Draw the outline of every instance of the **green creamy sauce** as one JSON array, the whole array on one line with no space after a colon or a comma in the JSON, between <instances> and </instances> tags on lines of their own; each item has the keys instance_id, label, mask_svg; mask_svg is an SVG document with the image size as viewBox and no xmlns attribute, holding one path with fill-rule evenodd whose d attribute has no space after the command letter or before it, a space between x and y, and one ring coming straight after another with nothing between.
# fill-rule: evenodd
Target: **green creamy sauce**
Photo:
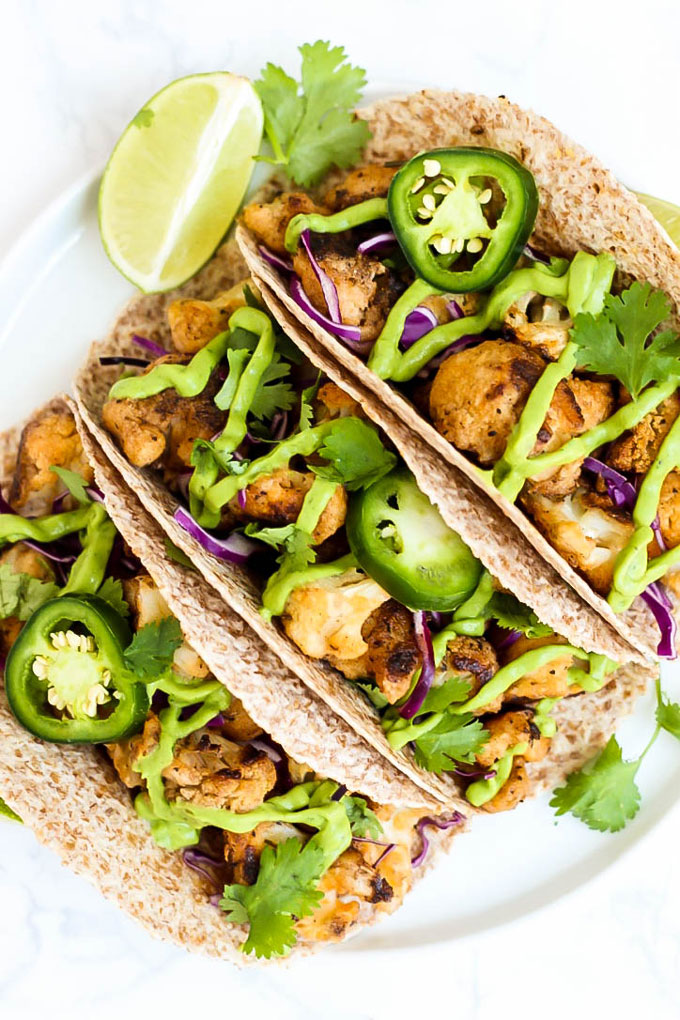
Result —
<instances>
[{"instance_id":1,"label":"green creamy sauce","mask_svg":"<svg viewBox=\"0 0 680 1020\"><path fill-rule=\"evenodd\" d=\"M183 398L192 398L198 396L205 388L213 371L225 355L229 344L229 332L224 332L217 335L186 364L163 363L155 366L145 374L119 379L111 388L108 399L143 399L156 395L164 390L172 388Z\"/></svg>"},{"instance_id":2,"label":"green creamy sauce","mask_svg":"<svg viewBox=\"0 0 680 1020\"><path fill-rule=\"evenodd\" d=\"M350 822L342 802L330 800L339 785L331 781L316 781L300 784L281 796L265 801L255 809L243 813L167 800L162 773L172 762L176 743L207 724L218 713L227 709L232 697L223 686L214 680L194 685L184 684L171 677L165 677L149 685L150 696L154 690L162 690L170 697L170 705L159 714L161 732L158 746L133 766L146 782L147 790L136 798L135 807L141 817L148 821L156 842L165 848L175 850L198 843L201 828L212 826L231 832L244 833L254 829L259 823L280 821L298 825L306 825L318 830L312 840L322 851L326 869L350 845L352 837ZM189 705L199 705L196 711L189 719L181 720L182 710Z\"/></svg>"},{"instance_id":3,"label":"green creamy sauce","mask_svg":"<svg viewBox=\"0 0 680 1020\"><path fill-rule=\"evenodd\" d=\"M7 544L12 544L28 539L46 544L87 528L90 522L92 510L90 504L75 510L34 519L25 518L17 514L0 514L0 548Z\"/></svg>"},{"instance_id":4,"label":"green creamy sauce","mask_svg":"<svg viewBox=\"0 0 680 1020\"><path fill-rule=\"evenodd\" d=\"M251 463L241 474L228 476L210 486L204 494L205 511L210 522L217 518L215 524L205 523L202 518L199 522L205 527L215 526L219 522L220 512L225 505L236 496L239 490L245 488L264 475L270 474L279 469L287 466L291 458L296 455L309 456L320 447L325 437L335 424L332 420L300 432L283 441L268 454Z\"/></svg>"},{"instance_id":5,"label":"green creamy sauce","mask_svg":"<svg viewBox=\"0 0 680 1020\"><path fill-rule=\"evenodd\" d=\"M270 621L272 617L281 615L292 592L299 587L327 578L340 575L356 566L356 561L353 555L349 553L335 561L320 564L314 563L301 570L293 571L282 575L278 572L270 577L263 593L262 606L260 613L265 620Z\"/></svg>"},{"instance_id":6,"label":"green creamy sauce","mask_svg":"<svg viewBox=\"0 0 680 1020\"><path fill-rule=\"evenodd\" d=\"M514 758L525 753L528 748L527 742L520 742L509 749L494 765L495 775L487 779L475 781L468 786L465 793L466 798L474 807L479 807L492 800L500 791L508 780L512 769Z\"/></svg>"},{"instance_id":7,"label":"green creamy sauce","mask_svg":"<svg viewBox=\"0 0 680 1020\"><path fill-rule=\"evenodd\" d=\"M450 705L446 711L456 715L478 712L490 704L524 676L566 655L571 655L579 660L587 660L589 667L588 671L575 667L570 668L568 675L570 684L579 686L588 691L598 691L607 681L608 676L618 665L601 654L589 653L568 644L550 644L531 649L503 667L475 695L464 702ZM435 728L445 716L444 711L431 713L423 719L410 721L401 717L388 716L385 721L389 727L386 731L387 739L393 748L398 749ZM439 665L445 653L448 640L457 632L448 628L433 637L435 664Z\"/></svg>"},{"instance_id":8,"label":"green creamy sauce","mask_svg":"<svg viewBox=\"0 0 680 1020\"><path fill-rule=\"evenodd\" d=\"M84 534L81 539L82 551L71 568L67 582L60 594L76 593L81 594L95 594L103 583L117 532L114 524L109 518L103 504L94 503L88 508L90 516Z\"/></svg>"},{"instance_id":9,"label":"green creamy sauce","mask_svg":"<svg viewBox=\"0 0 680 1020\"><path fill-rule=\"evenodd\" d=\"M403 382L412 378L435 356L463 335L476 335L492 328L500 328L508 308L527 292L535 291L545 297L551 297L566 305L572 316L581 312L597 312L601 310L604 295L610 288L615 266L613 258L607 254L594 256L580 251L561 274L555 272L555 266L536 265L513 271L490 292L476 314L436 327L404 352L399 351L399 342L406 317L425 297L438 292L419 279L406 291L392 309L370 355L368 365L380 378Z\"/></svg>"},{"instance_id":10,"label":"green creamy sauce","mask_svg":"<svg viewBox=\"0 0 680 1020\"><path fill-rule=\"evenodd\" d=\"M314 214L298 214L289 222L285 236L285 246L289 252L295 254L301 234L308 229L313 233L337 233L352 229L360 225L378 219L388 219L388 209L387 198L373 198L349 207L331 215Z\"/></svg>"}]
</instances>

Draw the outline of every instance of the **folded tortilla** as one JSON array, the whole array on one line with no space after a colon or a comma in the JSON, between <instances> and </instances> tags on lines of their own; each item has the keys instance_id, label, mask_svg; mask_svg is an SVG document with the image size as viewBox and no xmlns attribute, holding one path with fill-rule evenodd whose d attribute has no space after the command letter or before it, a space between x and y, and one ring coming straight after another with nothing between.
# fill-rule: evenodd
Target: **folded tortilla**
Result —
<instances>
[{"instance_id":1,"label":"folded tortilla","mask_svg":"<svg viewBox=\"0 0 680 1020\"><path fill-rule=\"evenodd\" d=\"M680 322L680 255L668 236L647 209L603 165L544 118L500 98L454 92L426 91L409 96L386 100L358 112L370 124L372 135L361 162L378 163L406 160L418 152L444 146L465 145L495 147L513 155L532 171L539 189L540 203L532 243L549 254L572 257L578 250L612 253L617 263L616 285L625 286L637 278L665 291L672 303L671 323L677 328ZM285 279L263 259L252 236L242 227L237 234L250 270L268 301L273 294L280 304L269 307L279 317L281 304L306 330L296 335L300 346L313 361L334 363L345 387L377 421L381 406L389 406L419 438L421 447L415 456L413 444L405 443L402 453L422 488L479 557L503 581L503 571L485 560L502 556L502 546L511 532L507 524L497 540L489 534L483 551L476 544L448 491L461 488L461 474L472 482L472 491L480 485L474 465L439 433L393 386L374 375L359 358L304 313L290 295ZM533 577L537 565L524 556L512 573L513 590L547 622L571 638L572 622L567 614L561 626L552 624L555 617L558 622L569 602L546 581L556 571L610 627L592 634L584 614L580 644L599 649L607 643L612 658L622 658L613 631L631 645L633 658L654 657L659 634L650 610L639 597L628 612L616 615L610 607L553 547L522 511L491 487L482 492L514 524L548 567L539 567L541 578ZM532 599L523 593L524 583L535 588ZM427 443L434 457L425 459L421 448ZM484 510L495 533L497 524Z\"/></svg>"},{"instance_id":2,"label":"folded tortilla","mask_svg":"<svg viewBox=\"0 0 680 1020\"><path fill-rule=\"evenodd\" d=\"M2 797L44 845L54 851L69 868L87 879L156 938L171 941L189 950L244 963L253 960L238 951L247 934L211 904L200 879L182 863L182 854L161 849L154 841L147 823L135 811L132 798L104 754L95 748L45 743L25 731L10 712L0 676L0 790ZM315 771L381 803L418 808L425 814L442 812L442 806L383 758L277 659L196 572L167 558L164 533L129 491L81 426L81 435L109 514L131 549L143 563L182 628L185 637L221 682L242 702L250 717L297 761L306 763ZM0 435L0 487L5 488L14 471L21 427ZM414 872L414 881L431 868L441 850L448 849L462 825L446 831L427 831L433 847L424 864ZM310 953L326 943L298 943L293 952ZM467 810L461 799L450 805ZM374 914L371 923L386 915Z\"/></svg>"},{"instance_id":3,"label":"folded tortilla","mask_svg":"<svg viewBox=\"0 0 680 1020\"><path fill-rule=\"evenodd\" d=\"M391 763L443 804L459 806L460 783L452 773L439 776L416 765L411 749L396 752L387 741L374 708L356 687L327 663L307 657L280 629L261 618L260 593L246 569L213 557L172 517L178 504L155 471L132 467L102 423L101 410L120 371L99 365L100 356L130 354L138 350L130 337L138 333L168 347L171 341L166 316L167 305L179 296L210 297L243 279L247 272L233 240L227 242L198 276L178 292L135 297L125 307L107 340L93 345L88 361L74 382L78 411L97 445L174 544L182 549L222 598L303 682ZM454 486L452 473L404 422L362 390L359 398L367 411L395 443L429 496L443 508L439 493L445 493L450 522L499 581L537 611L541 618L578 647L603 652L623 664L636 657L630 646L589 607L545 563L512 523L459 471ZM565 724L545 761L527 766L535 788L555 784L599 749L614 729L618 716L629 708L635 695L644 687L649 673L643 666L623 666L603 691L565 700L556 707L555 718ZM359 392L358 383L315 347L312 359L340 384ZM280 320L289 334L306 352L310 342L296 320L279 308Z\"/></svg>"}]
</instances>

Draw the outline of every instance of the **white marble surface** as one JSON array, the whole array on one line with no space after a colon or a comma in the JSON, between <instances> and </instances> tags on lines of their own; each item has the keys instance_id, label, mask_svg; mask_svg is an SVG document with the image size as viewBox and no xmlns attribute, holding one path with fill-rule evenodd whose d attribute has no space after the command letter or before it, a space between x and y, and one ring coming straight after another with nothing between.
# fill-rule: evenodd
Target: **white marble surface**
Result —
<instances>
[{"instance_id":1,"label":"white marble surface","mask_svg":"<svg viewBox=\"0 0 680 1020\"><path fill-rule=\"evenodd\" d=\"M3 118L3 157L0 161L0 254L4 253L37 212L85 170L103 163L122 126L150 94L174 77L194 71L228 68L254 75L265 59L292 61L296 44L323 36L345 44L374 81L432 82L510 96L545 113L600 155L632 186L680 202L677 60L680 13L673 0L634 6L593 0L463 3L349 0L333 5L308 2L237 4L224 0L110 0L2 0L1 98ZM671 1018L680 1012L680 869L677 865L680 815L677 810L605 875L570 897L509 926L448 945L366 956L348 949L280 970L242 972L154 943L83 883L68 873L21 828L0 823L0 1015L4 1020L45 1015L55 1017L184 1016L246 1012L253 1017L392 1018L412 1015L523 1018L530 1014Z\"/></svg>"}]
</instances>

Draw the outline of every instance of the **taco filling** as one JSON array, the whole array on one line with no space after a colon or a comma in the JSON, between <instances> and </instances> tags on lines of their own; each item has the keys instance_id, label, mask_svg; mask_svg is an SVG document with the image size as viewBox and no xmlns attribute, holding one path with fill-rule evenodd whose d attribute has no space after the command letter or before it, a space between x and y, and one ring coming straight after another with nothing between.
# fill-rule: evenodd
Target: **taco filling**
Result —
<instances>
[{"instance_id":1,"label":"taco filling","mask_svg":"<svg viewBox=\"0 0 680 1020\"><path fill-rule=\"evenodd\" d=\"M644 282L614 287L616 264L610 253L577 252L571 260L547 256L528 245L540 200L530 171L511 156L495 149L458 147L423 152L400 166L364 166L352 171L313 203L305 193L293 192L245 208L242 221L260 245L260 254L287 279L290 296L314 322L368 363L368 369L400 390L436 430L477 468L477 477L522 509L559 554L619 614L639 595L649 604L661 631L659 655L675 656L675 627L667 587L677 594L680 539L679 411L680 345L677 334L662 327L671 312L667 297Z\"/></svg>"},{"instance_id":2,"label":"taco filling","mask_svg":"<svg viewBox=\"0 0 680 1020\"><path fill-rule=\"evenodd\" d=\"M0 638L6 695L15 717L30 732L45 741L99 745L134 798L134 804L159 846L182 853L187 866L200 875L204 893L230 922L243 927L243 951L262 957L285 955L295 943L339 941L358 926L397 908L411 884L414 870L426 857L429 830L453 828L464 820L458 813L432 818L421 809L374 804L292 758L260 728L188 644L155 583L117 533L91 477L70 411L53 406L26 426L9 499L0 507ZM16 512L30 503L31 517ZM48 461L61 453L51 471Z\"/></svg>"},{"instance_id":3,"label":"taco filling","mask_svg":"<svg viewBox=\"0 0 680 1020\"><path fill-rule=\"evenodd\" d=\"M261 615L286 633L305 656L330 663L373 704L392 749L413 751L417 763L432 773L453 775L470 803L491 811L509 808L524 799L530 787L531 764L546 756L557 727L549 712L557 700L600 689L611 680L616 663L568 644L493 579L421 491L384 436L365 419L359 406L337 385L316 375L262 309L248 283L240 286L242 306L231 312L225 331L216 334L212 310L234 300L234 290L209 302L185 299L169 305L169 322L176 347L182 348L190 324L205 323L205 329L192 328L193 355L165 352L139 374L126 374L113 384L102 419L132 464L156 470L181 502L174 518L208 553L240 566L261 588Z\"/></svg>"}]
</instances>

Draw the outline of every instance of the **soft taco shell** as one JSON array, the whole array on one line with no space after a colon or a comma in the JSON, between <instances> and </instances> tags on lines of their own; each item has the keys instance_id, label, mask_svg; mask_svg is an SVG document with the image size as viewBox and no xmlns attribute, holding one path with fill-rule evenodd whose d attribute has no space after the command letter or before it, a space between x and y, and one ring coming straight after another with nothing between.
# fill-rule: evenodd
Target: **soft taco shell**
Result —
<instances>
[{"instance_id":1,"label":"soft taco shell","mask_svg":"<svg viewBox=\"0 0 680 1020\"><path fill-rule=\"evenodd\" d=\"M491 146L513 154L533 172L540 192L540 205L532 243L551 254L571 256L578 250L612 252L617 262L617 284L625 286L634 279L647 281L666 292L672 302L672 325L680 326L680 253L649 211L596 159L543 118L504 99L455 92L425 91L412 95L383 101L358 112L371 125L372 135L365 152L365 162L386 162L406 159L422 150L451 145ZM308 330L310 352L303 341L300 345L310 356L313 338L319 358L326 350L345 372L344 387L351 391L350 374L367 388L365 408L372 415L372 407L390 406L437 454L450 477L458 488L460 471L479 488L474 466L439 434L396 389L370 372L361 360L307 316L291 298L284 280L261 256L251 235L241 227L237 233L250 270ZM649 610L639 598L630 611L618 616L576 571L560 556L521 510L494 490L483 490L518 528L544 560L638 652L654 657L659 634ZM482 560L486 559L465 533L464 524L451 519L446 493L451 484L427 484L427 479L419 476L423 488L439 505L443 515L461 532ZM547 583L530 603L542 619L552 624L551 601L557 610L562 601ZM608 641L612 654L617 646L603 631L594 638L586 629L582 642L593 649ZM488 555L493 555L494 536L488 536ZM517 574L514 587L519 595ZM407 448L401 451L409 461Z\"/></svg>"},{"instance_id":2,"label":"soft taco shell","mask_svg":"<svg viewBox=\"0 0 680 1020\"><path fill-rule=\"evenodd\" d=\"M243 929L226 921L224 915L210 904L202 881L182 863L181 853L167 851L157 846L106 756L93 748L60 746L35 739L16 722L8 707L0 675L0 790L3 798L45 846L54 851L71 870L87 879L106 897L143 926L153 936L193 951L243 964L253 960L237 950L246 937ZM147 568L173 612L179 617L186 637L217 675L234 693L241 672L252 671L258 682L249 689L240 684L246 711L297 760L384 803L421 806L424 812L442 812L440 806L387 762L379 760L373 748L340 719L250 633L198 574L169 560L163 553L164 536L90 440L87 448L110 513L130 546ZM21 431L20 427L0 435L0 486L4 489L12 475ZM433 831L435 850L415 874L414 882L432 867L438 855L463 830L461 826L447 832ZM300 944L293 952L301 955L325 946L325 942Z\"/></svg>"}]
</instances>

